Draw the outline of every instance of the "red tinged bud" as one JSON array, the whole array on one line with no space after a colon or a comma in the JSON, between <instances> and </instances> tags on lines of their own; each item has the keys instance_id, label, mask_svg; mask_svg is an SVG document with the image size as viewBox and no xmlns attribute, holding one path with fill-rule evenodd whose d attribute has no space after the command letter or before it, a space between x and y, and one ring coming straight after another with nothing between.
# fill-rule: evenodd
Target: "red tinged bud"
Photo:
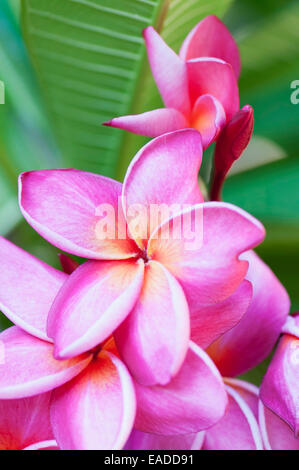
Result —
<instances>
[{"instance_id":1,"label":"red tinged bud","mask_svg":"<svg viewBox=\"0 0 299 470\"><path fill-rule=\"evenodd\" d=\"M213 179L211 187L211 200L221 200L221 192L224 181L227 174L234 162L240 157L250 141L252 135L254 123L254 117L253 108L249 105L245 105L241 110L237 112L223 130L218 139L216 145L214 157L214 170Z\"/></svg>"}]
</instances>

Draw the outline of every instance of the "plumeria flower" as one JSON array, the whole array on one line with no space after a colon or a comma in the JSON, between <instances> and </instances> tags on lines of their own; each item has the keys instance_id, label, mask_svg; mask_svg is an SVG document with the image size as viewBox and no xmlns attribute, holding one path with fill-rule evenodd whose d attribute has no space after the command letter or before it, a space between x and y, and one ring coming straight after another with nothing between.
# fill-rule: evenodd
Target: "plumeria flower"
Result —
<instances>
[{"instance_id":1,"label":"plumeria flower","mask_svg":"<svg viewBox=\"0 0 299 470\"><path fill-rule=\"evenodd\" d=\"M0 450L58 450L56 440L54 439L49 416L50 393L39 395L33 397L15 400L0 400Z\"/></svg>"},{"instance_id":2,"label":"plumeria flower","mask_svg":"<svg viewBox=\"0 0 299 470\"><path fill-rule=\"evenodd\" d=\"M165 107L146 112L142 114L117 117L103 124L123 129L139 134L151 137L155 137L171 131L186 128L195 128L201 133L204 149L216 139L219 133L239 109L239 97L237 80L240 72L240 58L237 45L230 33L222 22L216 17L212 15L205 18L189 33L182 45L178 56L163 40L153 27L149 26L143 32L152 73L164 103Z\"/></svg>"},{"instance_id":3,"label":"plumeria flower","mask_svg":"<svg viewBox=\"0 0 299 470\"><path fill-rule=\"evenodd\" d=\"M297 441L297 448L299 448L299 314L288 317L288 318L282 330L283 335L279 343L262 383L260 396L263 404L271 410L287 424L284 428L288 425L293 433L292 445ZM269 414L266 410L265 417L265 429L270 429L272 425L268 423L267 417ZM280 422L270 415L271 421L275 420L274 424Z\"/></svg>"},{"instance_id":4,"label":"plumeria flower","mask_svg":"<svg viewBox=\"0 0 299 470\"><path fill-rule=\"evenodd\" d=\"M54 354L57 359L65 359L80 355L102 343L113 333L121 356L136 379L143 385L167 384L179 371L185 359L189 347L190 327L195 312L201 312L201 307L216 305L230 297L240 287L248 269L248 261L239 259L241 254L261 242L264 237L264 228L256 219L237 207L224 203L204 203L197 182L202 153L200 134L194 130L182 130L158 137L141 149L131 163L123 184L101 176L74 170L53 170L24 173L20 178L20 206L25 219L47 240L66 252L91 259L74 271L63 285L50 310L48 322L48 336L54 339ZM119 228L129 236L99 238L97 230L102 220L98 214L102 204L115 210L107 222L108 228L113 225L115 212L119 214ZM163 218L163 213L156 223L148 223L151 206L188 207ZM130 215L130 208L143 207L137 226L144 225L147 229L140 234ZM191 231L182 230L180 237L175 236L177 227L187 217ZM232 314L231 328L246 311L246 299L240 312ZM250 288L243 285L244 295L249 303L251 295ZM195 235L191 249L189 249L190 231ZM218 323L222 333L224 326Z\"/></svg>"},{"instance_id":5,"label":"plumeria flower","mask_svg":"<svg viewBox=\"0 0 299 470\"><path fill-rule=\"evenodd\" d=\"M38 394L50 398L43 402L48 406L54 435L61 449L121 449L129 437L134 423L137 428L148 433L155 431L170 434L193 434L216 423L224 414L227 404L227 398L221 376L209 357L200 347L191 342L186 358L178 374L167 386L144 387L133 380L119 357L112 338L88 352L69 360L54 360L53 355L53 345L46 332L47 314L54 299L62 285L68 280L68 275L52 268L4 239L0 237L0 253L2 266L0 272L0 309L17 324L0 334L0 343L3 353L3 360L0 365L0 407L7 405L10 414L17 411L20 404L31 403L31 397ZM64 268L70 272L78 266L64 255L60 258ZM44 434L42 430L34 442L24 442L24 446L49 440L49 436ZM52 390L51 398L46 394ZM10 445L18 446L15 441Z\"/></svg>"}]
</instances>

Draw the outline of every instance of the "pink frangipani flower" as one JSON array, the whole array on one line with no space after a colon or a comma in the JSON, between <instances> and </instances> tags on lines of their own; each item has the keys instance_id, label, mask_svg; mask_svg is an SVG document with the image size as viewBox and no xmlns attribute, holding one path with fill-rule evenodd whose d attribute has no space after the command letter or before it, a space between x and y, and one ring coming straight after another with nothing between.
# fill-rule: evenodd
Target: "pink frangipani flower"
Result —
<instances>
[{"instance_id":1,"label":"pink frangipani flower","mask_svg":"<svg viewBox=\"0 0 299 470\"><path fill-rule=\"evenodd\" d=\"M58 450L57 444L54 438L50 422L49 408L51 395L49 392L44 394L32 397L14 400L0 400L0 450Z\"/></svg>"},{"instance_id":2,"label":"pink frangipani flower","mask_svg":"<svg viewBox=\"0 0 299 470\"><path fill-rule=\"evenodd\" d=\"M119 358L118 353L111 338L95 348L77 357L67 360L54 360L53 355L53 345L46 333L47 314L58 291L67 280L68 276L52 268L1 237L0 252L2 267L0 274L0 309L17 324L0 334L0 340L4 354L0 369L0 407L11 402L13 407L27 397L52 391L48 404L53 432L61 449L122 449L134 425L147 433L154 432L170 435L195 433L216 423L224 414L228 402L221 376L209 357L200 347L191 342L187 356L178 374L167 386L144 387L132 380L125 366ZM61 263L71 271L77 265L63 255ZM41 435L38 440L49 440Z\"/></svg>"},{"instance_id":3,"label":"pink frangipani flower","mask_svg":"<svg viewBox=\"0 0 299 470\"><path fill-rule=\"evenodd\" d=\"M186 128L195 128L201 133L204 149L217 138L220 131L239 109L239 99L237 79L240 71L240 60L238 48L233 38L223 23L216 17L212 15L205 18L189 33L184 42L178 55L167 45L153 27L149 26L143 32L149 60L153 76L165 105L165 108L149 111L139 115L132 115L114 118L104 124L147 136L154 137L176 130Z\"/></svg>"},{"instance_id":4,"label":"pink frangipani flower","mask_svg":"<svg viewBox=\"0 0 299 470\"><path fill-rule=\"evenodd\" d=\"M241 209L226 203L204 203L196 181L201 160L201 138L196 130L182 130L158 137L141 149L131 163L123 184L98 175L72 170L54 170L29 172L20 176L20 207L25 218L42 236L62 250L91 259L74 271L63 285L50 310L48 322L48 335L55 340L55 358L64 359L74 357L97 346L114 333L119 352L134 377L143 385L167 384L179 371L186 357L194 313L197 319L201 314L201 308L212 306L226 300L240 288L242 293L239 315L234 312L230 320L227 306L226 325L234 326L245 312L251 297L250 286L241 286L248 268L248 261L238 259L241 254L261 242L264 237L264 229L259 222ZM159 221L141 236L132 227L129 211L132 206L140 205L147 210L142 213L141 222L148 222L150 205L162 205L169 207L174 204L187 205L188 209L180 211ZM97 225L100 219L96 212L99 205L107 203L121 213L121 229L126 228L129 235L121 239L115 237L101 239L97 237ZM202 220L202 237L196 238L192 251L186 249L189 234L182 233L180 239L173 236L178 222L187 215L193 229L198 219ZM224 330L220 321L213 333L217 338ZM120 197L122 201L122 208L117 204ZM168 237L163 236L168 229Z\"/></svg>"},{"instance_id":5,"label":"pink frangipani flower","mask_svg":"<svg viewBox=\"0 0 299 470\"><path fill-rule=\"evenodd\" d=\"M283 335L279 343L262 383L260 396L263 404L289 425L293 432L299 444L299 314L293 316L289 316L282 330Z\"/></svg>"}]
</instances>

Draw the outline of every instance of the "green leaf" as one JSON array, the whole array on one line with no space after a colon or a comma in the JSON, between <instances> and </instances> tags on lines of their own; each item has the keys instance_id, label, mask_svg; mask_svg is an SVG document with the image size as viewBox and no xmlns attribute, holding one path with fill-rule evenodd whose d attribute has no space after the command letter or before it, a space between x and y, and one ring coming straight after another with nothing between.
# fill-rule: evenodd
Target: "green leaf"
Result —
<instances>
[{"instance_id":1,"label":"green leaf","mask_svg":"<svg viewBox=\"0 0 299 470\"><path fill-rule=\"evenodd\" d=\"M26 170L59 165L59 160L55 154L54 145L51 140L50 133L38 93L36 84L20 33L18 26L6 0L3 0L0 5L0 61L1 65L0 78L5 87L5 97L4 104L0 104L0 234L5 235L16 226L21 217L17 202L17 177L20 172Z\"/></svg>"},{"instance_id":2,"label":"green leaf","mask_svg":"<svg viewBox=\"0 0 299 470\"><path fill-rule=\"evenodd\" d=\"M22 5L22 19L25 38L47 102L66 165L92 171L97 171L116 178L122 176L139 143L138 137L126 137L122 131L101 126L102 122L116 116L144 110L145 103L144 98L150 91L152 85L146 59L142 35L142 29L151 24L164 31L166 39L176 48L192 27L205 16L212 13L223 14L231 0L174 0L170 2L165 0L63 0L23 0Z\"/></svg>"}]
</instances>

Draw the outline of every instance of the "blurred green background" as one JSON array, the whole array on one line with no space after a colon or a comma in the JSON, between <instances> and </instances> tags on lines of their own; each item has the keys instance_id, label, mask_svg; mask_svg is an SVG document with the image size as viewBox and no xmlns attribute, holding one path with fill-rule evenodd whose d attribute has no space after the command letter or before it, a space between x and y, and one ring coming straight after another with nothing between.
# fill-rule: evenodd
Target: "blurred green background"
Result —
<instances>
[{"instance_id":1,"label":"blurred green background","mask_svg":"<svg viewBox=\"0 0 299 470\"><path fill-rule=\"evenodd\" d=\"M52 265L57 265L57 250L43 240L22 220L17 201L17 178L19 173L25 170L59 167L74 167L107 175L121 180L131 157L147 139L102 126L102 122L115 116L152 109L159 105L160 99L148 68L141 32L146 25L153 24L176 51L189 30L207 14L217 14L226 24L234 35L239 45L242 59L242 72L240 80L241 105L251 103L255 112L254 136L247 150L235 166L225 184L224 199L240 206L259 218L267 227L267 238L258 251L288 289L292 302L292 311L299 310L299 163L298 142L299 106L291 103L291 82L299 79L299 1L273 0L60 0L0 0L0 79L5 83L5 104L0 105L0 233ZM211 151L206 153L202 177L207 179L210 169ZM6 327L7 322L2 315L0 319L0 328Z\"/></svg>"}]
</instances>

